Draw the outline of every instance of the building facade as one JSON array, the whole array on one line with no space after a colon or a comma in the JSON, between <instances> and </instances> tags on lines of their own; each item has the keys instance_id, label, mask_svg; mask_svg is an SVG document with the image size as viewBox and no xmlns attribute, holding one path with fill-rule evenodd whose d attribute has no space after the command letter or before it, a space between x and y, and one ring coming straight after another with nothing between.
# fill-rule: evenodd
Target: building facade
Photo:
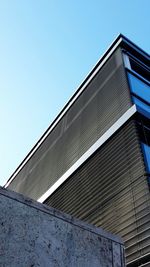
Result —
<instances>
[{"instance_id":1,"label":"building facade","mask_svg":"<svg viewBox=\"0 0 150 267\"><path fill-rule=\"evenodd\" d=\"M119 35L69 101L64 108L9 179L5 186L10 189L23 194L97 226L102 227L108 231L121 236L125 242L127 266L148 266L150 262L150 80L149 55L125 37Z\"/></svg>"}]
</instances>

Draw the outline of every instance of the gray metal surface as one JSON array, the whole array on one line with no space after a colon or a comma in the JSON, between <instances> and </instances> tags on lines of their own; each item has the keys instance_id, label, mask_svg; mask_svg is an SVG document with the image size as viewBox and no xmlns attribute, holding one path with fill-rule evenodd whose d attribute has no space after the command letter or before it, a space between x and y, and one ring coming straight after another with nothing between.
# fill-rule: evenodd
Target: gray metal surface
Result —
<instances>
[{"instance_id":1,"label":"gray metal surface","mask_svg":"<svg viewBox=\"0 0 150 267\"><path fill-rule=\"evenodd\" d=\"M72 105L88 85L94 77L99 71L111 56L117 48L121 47L120 48L126 51L126 53L130 54L131 51L133 57L133 54L137 59L137 57L145 64L149 67L149 54L144 51L131 41L123 35L119 34L117 38L114 41L109 47L106 52L105 52L92 70L81 84L74 94L68 102L47 129L38 141L34 146L29 152L22 162L21 162L17 168L12 174L5 185L6 188L12 181L28 161L40 146L54 128L66 113Z\"/></svg>"},{"instance_id":2,"label":"gray metal surface","mask_svg":"<svg viewBox=\"0 0 150 267\"><path fill-rule=\"evenodd\" d=\"M113 233L119 234L125 242L127 263L131 262L150 252L150 194L147 181L146 173L137 132L136 124L134 120L128 122L103 146L58 189L49 197L45 203L61 210L92 224L105 229ZM133 266L138 266L137 264Z\"/></svg>"},{"instance_id":3,"label":"gray metal surface","mask_svg":"<svg viewBox=\"0 0 150 267\"><path fill-rule=\"evenodd\" d=\"M39 202L43 203L52 193L68 179L84 162L104 144L116 131L120 128L137 112L136 107L134 104L133 106L126 111L108 130L86 151L68 170L46 191L38 200Z\"/></svg>"},{"instance_id":4,"label":"gray metal surface","mask_svg":"<svg viewBox=\"0 0 150 267\"><path fill-rule=\"evenodd\" d=\"M70 108L68 111L41 145L32 156L26 164L15 177L8 187L13 190L20 192L35 199L37 199L51 187L96 141L101 136L131 107L132 103L131 103L129 91L125 73L120 49L118 49L106 63L103 67L88 85L83 92Z\"/></svg>"}]
</instances>

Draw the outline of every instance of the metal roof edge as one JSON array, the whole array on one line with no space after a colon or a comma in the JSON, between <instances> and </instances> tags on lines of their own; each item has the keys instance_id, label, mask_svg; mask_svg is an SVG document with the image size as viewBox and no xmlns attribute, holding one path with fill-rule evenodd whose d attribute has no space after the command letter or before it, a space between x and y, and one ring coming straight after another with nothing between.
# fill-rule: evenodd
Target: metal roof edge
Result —
<instances>
[{"instance_id":1,"label":"metal roof edge","mask_svg":"<svg viewBox=\"0 0 150 267\"><path fill-rule=\"evenodd\" d=\"M141 54L149 60L150 60L150 54L149 54L144 50L137 45L132 41L122 34L118 34L120 35L118 37L122 38L123 43L127 44L128 45L138 52L140 53L138 54Z\"/></svg>"}]
</instances>

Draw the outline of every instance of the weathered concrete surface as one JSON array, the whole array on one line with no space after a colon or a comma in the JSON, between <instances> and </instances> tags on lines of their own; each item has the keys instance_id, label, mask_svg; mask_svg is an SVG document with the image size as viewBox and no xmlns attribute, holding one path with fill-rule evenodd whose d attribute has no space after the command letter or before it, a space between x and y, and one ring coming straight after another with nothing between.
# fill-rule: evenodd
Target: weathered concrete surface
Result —
<instances>
[{"instance_id":1,"label":"weathered concrete surface","mask_svg":"<svg viewBox=\"0 0 150 267\"><path fill-rule=\"evenodd\" d=\"M102 230L86 224L56 210L24 197L22 195L0 188L0 267L35 267L39 266L46 267L61 267L124 267L124 250L121 239Z\"/></svg>"}]
</instances>

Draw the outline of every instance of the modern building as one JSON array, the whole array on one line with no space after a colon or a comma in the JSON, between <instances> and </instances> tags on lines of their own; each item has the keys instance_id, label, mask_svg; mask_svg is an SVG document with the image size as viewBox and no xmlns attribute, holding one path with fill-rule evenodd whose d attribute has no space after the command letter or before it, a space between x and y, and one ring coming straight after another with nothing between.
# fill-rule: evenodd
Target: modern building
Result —
<instances>
[{"instance_id":1,"label":"modern building","mask_svg":"<svg viewBox=\"0 0 150 267\"><path fill-rule=\"evenodd\" d=\"M150 69L149 64L150 56L144 51L122 35L119 35L69 101L37 143L12 175L6 184L8 188L37 200L99 227L102 227L108 231L121 236L125 242L127 266L150 266Z\"/></svg>"}]
</instances>

